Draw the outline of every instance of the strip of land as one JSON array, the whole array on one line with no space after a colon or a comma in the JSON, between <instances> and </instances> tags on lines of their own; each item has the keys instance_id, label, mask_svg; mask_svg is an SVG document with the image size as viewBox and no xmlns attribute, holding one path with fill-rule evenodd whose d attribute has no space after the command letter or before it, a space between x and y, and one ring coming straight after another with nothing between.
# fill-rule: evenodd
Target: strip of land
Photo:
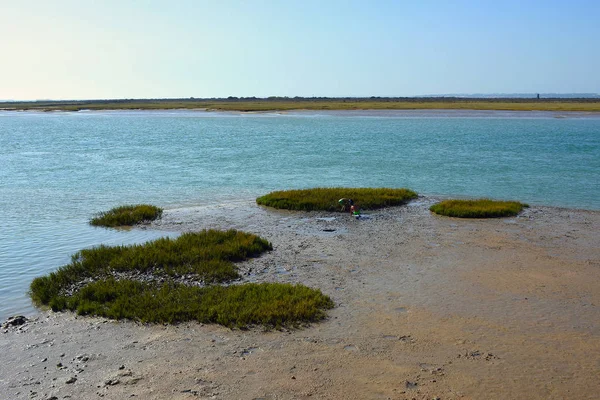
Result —
<instances>
[{"instance_id":1,"label":"strip of land","mask_svg":"<svg viewBox=\"0 0 600 400\"><path fill-rule=\"evenodd\" d=\"M273 251L240 264L241 282L271 282L300 283L323 290L335 303L326 320L298 330L265 332L261 329L233 330L217 325L187 323L176 326L148 325L46 312L29 323L0 332L0 399L99 398L190 399L199 398L232 399L530 399L596 398L599 392L598 365L600 354L600 212L532 206L515 217L491 219L459 219L431 214L429 207L440 199L420 198L404 206L368 212L358 220L348 214L280 211L257 206L253 200L225 206L169 210L153 227L173 231L195 231L207 228L236 229L252 232L272 242Z\"/></svg>"},{"instance_id":2,"label":"strip of land","mask_svg":"<svg viewBox=\"0 0 600 400\"><path fill-rule=\"evenodd\" d=\"M295 110L400 110L433 109L532 111L555 111L600 112L600 98L594 98L471 98L449 97L383 98L379 97L359 98L294 98L282 97L260 98L237 98L232 97L219 99L139 99L105 100L54 101L10 102L0 103L0 110L10 110L23 111L27 110L48 111L114 110L150 110L173 109L198 109L220 111L260 112Z\"/></svg>"}]
</instances>

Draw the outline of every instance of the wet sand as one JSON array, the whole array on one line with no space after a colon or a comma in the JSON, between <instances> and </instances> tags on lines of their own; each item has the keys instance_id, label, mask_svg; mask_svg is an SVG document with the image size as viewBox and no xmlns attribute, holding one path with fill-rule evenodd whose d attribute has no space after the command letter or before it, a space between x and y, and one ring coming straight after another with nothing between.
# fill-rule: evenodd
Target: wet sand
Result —
<instances>
[{"instance_id":1,"label":"wet sand","mask_svg":"<svg viewBox=\"0 0 600 400\"><path fill-rule=\"evenodd\" d=\"M3 330L0 336L0 399L90 399L101 398L184 399L203 398L226 399L510 399L597 399L600 393L600 212L540 207L532 207L517 217L488 220L463 220L432 215L427 208L436 199L422 198L406 206L369 213L368 218L356 220L347 215L281 212L263 209L252 203L168 211L155 228L171 231L187 231L208 228L236 228L259 234L273 243L274 251L240 265L246 281L298 282L321 289L337 303L326 321L297 330L264 332L260 329L232 330L218 326L188 323L177 326L147 325L45 312L24 326Z\"/></svg>"}]
</instances>

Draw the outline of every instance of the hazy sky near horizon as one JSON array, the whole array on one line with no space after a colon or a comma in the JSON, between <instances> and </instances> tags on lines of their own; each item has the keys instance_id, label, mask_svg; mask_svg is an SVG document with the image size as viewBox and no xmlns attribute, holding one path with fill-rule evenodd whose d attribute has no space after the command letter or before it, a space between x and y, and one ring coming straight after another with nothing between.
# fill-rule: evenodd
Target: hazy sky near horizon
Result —
<instances>
[{"instance_id":1,"label":"hazy sky near horizon","mask_svg":"<svg viewBox=\"0 0 600 400\"><path fill-rule=\"evenodd\" d=\"M114 0L92 1L68 0L19 2L0 0L0 99L61 99L270 96L403 96L456 93L600 93L600 1L594 0L417 1L204 1Z\"/></svg>"}]
</instances>

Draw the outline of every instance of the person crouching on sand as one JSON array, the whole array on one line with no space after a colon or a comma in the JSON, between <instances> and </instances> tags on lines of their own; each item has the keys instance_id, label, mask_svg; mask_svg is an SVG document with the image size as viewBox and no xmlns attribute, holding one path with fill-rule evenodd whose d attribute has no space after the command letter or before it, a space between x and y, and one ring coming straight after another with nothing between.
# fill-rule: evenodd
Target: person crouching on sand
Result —
<instances>
[{"instance_id":1,"label":"person crouching on sand","mask_svg":"<svg viewBox=\"0 0 600 400\"><path fill-rule=\"evenodd\" d=\"M346 211L346 207L347 199L345 198L340 198L338 202L341 207L341 212L345 212Z\"/></svg>"},{"instance_id":2,"label":"person crouching on sand","mask_svg":"<svg viewBox=\"0 0 600 400\"><path fill-rule=\"evenodd\" d=\"M341 207L341 211L343 212L347 211L347 207L351 207L355 204L354 203L352 199L341 198L338 202L339 203Z\"/></svg>"},{"instance_id":3,"label":"person crouching on sand","mask_svg":"<svg viewBox=\"0 0 600 400\"><path fill-rule=\"evenodd\" d=\"M350 214L356 218L357 219L361 218L360 217L360 212L359 208L354 206L355 205L351 205L350 208Z\"/></svg>"}]
</instances>

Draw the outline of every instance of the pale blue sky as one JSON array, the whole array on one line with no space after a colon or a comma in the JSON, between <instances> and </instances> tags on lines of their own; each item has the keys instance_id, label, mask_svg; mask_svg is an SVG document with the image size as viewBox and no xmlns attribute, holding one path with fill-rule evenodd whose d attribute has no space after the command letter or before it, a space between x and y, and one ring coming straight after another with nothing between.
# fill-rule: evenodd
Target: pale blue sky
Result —
<instances>
[{"instance_id":1,"label":"pale blue sky","mask_svg":"<svg viewBox=\"0 0 600 400\"><path fill-rule=\"evenodd\" d=\"M269 96L404 96L451 93L519 93L573 92L600 93L600 1L512 1L216 1L32 0L28 1L0 0L0 99L79 99L102 98Z\"/></svg>"}]
</instances>

